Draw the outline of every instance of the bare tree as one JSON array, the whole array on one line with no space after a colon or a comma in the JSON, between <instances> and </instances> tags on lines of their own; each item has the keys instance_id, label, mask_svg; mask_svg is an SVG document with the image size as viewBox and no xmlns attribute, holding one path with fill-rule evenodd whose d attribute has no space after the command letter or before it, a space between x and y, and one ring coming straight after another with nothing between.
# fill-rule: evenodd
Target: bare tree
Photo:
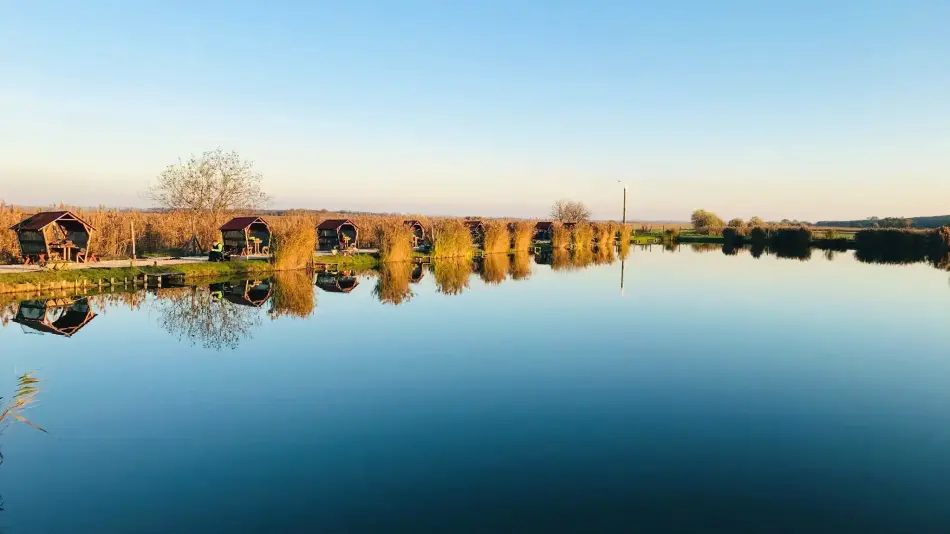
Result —
<instances>
[{"instance_id":1,"label":"bare tree","mask_svg":"<svg viewBox=\"0 0 950 534\"><path fill-rule=\"evenodd\" d=\"M551 217L562 222L571 222L573 223L585 221L590 217L590 210L581 202L563 199L555 202L551 209Z\"/></svg>"},{"instance_id":2,"label":"bare tree","mask_svg":"<svg viewBox=\"0 0 950 534\"><path fill-rule=\"evenodd\" d=\"M197 240L199 222L203 216L216 220L223 212L259 208L266 204L268 198L260 189L262 176L253 169L253 162L242 160L236 152L223 152L221 148L203 153L200 157L192 155L190 159L167 167L159 176L156 184L149 189L148 197L162 207L185 213L191 222L193 234Z\"/></svg>"}]
</instances>

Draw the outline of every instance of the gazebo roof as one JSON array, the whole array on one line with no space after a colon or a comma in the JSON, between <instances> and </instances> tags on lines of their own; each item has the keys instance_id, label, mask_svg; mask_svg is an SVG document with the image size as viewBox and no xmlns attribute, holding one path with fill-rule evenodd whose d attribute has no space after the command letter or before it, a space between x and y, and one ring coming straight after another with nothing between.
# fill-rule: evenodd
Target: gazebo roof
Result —
<instances>
[{"instance_id":1,"label":"gazebo roof","mask_svg":"<svg viewBox=\"0 0 950 534\"><path fill-rule=\"evenodd\" d=\"M222 231L226 231L243 230L256 223L261 223L269 228L269 224L265 220L260 217L235 217L223 225L219 230Z\"/></svg>"},{"instance_id":2,"label":"gazebo roof","mask_svg":"<svg viewBox=\"0 0 950 534\"><path fill-rule=\"evenodd\" d=\"M541 221L537 222L536 227L539 230L546 230L551 229L554 223L550 221Z\"/></svg>"},{"instance_id":3,"label":"gazebo roof","mask_svg":"<svg viewBox=\"0 0 950 534\"><path fill-rule=\"evenodd\" d=\"M336 230L345 224L349 224L356 227L355 223L348 219L329 219L320 223L317 227L317 229L324 230Z\"/></svg>"},{"instance_id":4,"label":"gazebo roof","mask_svg":"<svg viewBox=\"0 0 950 534\"><path fill-rule=\"evenodd\" d=\"M9 228L14 231L27 230L38 231L48 226L61 220L64 222L77 222L81 224L89 230L95 230L93 226L71 212L63 210L64 211L54 211L42 212L35 214Z\"/></svg>"}]
</instances>

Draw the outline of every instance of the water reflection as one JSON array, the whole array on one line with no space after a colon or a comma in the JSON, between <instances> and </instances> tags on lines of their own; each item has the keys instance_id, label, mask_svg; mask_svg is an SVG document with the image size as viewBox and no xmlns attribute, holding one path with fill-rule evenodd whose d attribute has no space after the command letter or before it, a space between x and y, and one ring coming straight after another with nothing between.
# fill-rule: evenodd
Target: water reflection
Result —
<instances>
[{"instance_id":1,"label":"water reflection","mask_svg":"<svg viewBox=\"0 0 950 534\"><path fill-rule=\"evenodd\" d=\"M495 254L486 255L480 262L480 276L482 280L491 285L496 285L502 283L507 277L509 266L509 258L507 253Z\"/></svg>"},{"instance_id":2,"label":"water reflection","mask_svg":"<svg viewBox=\"0 0 950 534\"><path fill-rule=\"evenodd\" d=\"M214 290L198 287L185 287L165 291L156 304L159 315L159 325L179 340L217 350L237 348L241 343L251 338L253 330L260 325L261 319L256 306L238 303L223 297L226 293L216 284Z\"/></svg>"},{"instance_id":3,"label":"water reflection","mask_svg":"<svg viewBox=\"0 0 950 534\"><path fill-rule=\"evenodd\" d=\"M337 273L318 273L316 276L316 286L325 292L334 293L349 293L358 286L359 282L357 274L353 271L344 271Z\"/></svg>"},{"instance_id":4,"label":"water reflection","mask_svg":"<svg viewBox=\"0 0 950 534\"><path fill-rule=\"evenodd\" d=\"M20 302L15 316L12 320L17 323L36 332L43 334L52 334L69 338L92 321L97 315L91 309L87 298L59 298L46 300L29 300Z\"/></svg>"},{"instance_id":5,"label":"water reflection","mask_svg":"<svg viewBox=\"0 0 950 534\"><path fill-rule=\"evenodd\" d=\"M525 280L531 277L531 261L529 253L526 250L521 252L518 252L513 255L510 268L510 274L513 280Z\"/></svg>"},{"instance_id":6,"label":"water reflection","mask_svg":"<svg viewBox=\"0 0 950 534\"><path fill-rule=\"evenodd\" d=\"M415 275L423 270L421 265L414 265L410 263L383 263L381 267L373 293L381 303L386 304L399 305L412 299L413 294L409 284L419 279L413 280ZM422 275L418 274L420 280Z\"/></svg>"},{"instance_id":7,"label":"water reflection","mask_svg":"<svg viewBox=\"0 0 950 534\"><path fill-rule=\"evenodd\" d=\"M258 308L263 306L271 297L272 293L272 289L270 280L241 280L237 281L227 281L208 285L212 300L219 301L223 298L232 303L237 305L254 307Z\"/></svg>"},{"instance_id":8,"label":"water reflection","mask_svg":"<svg viewBox=\"0 0 950 534\"><path fill-rule=\"evenodd\" d=\"M274 274L272 281L273 290L270 309L268 313L273 320L283 317L306 318L313 313L315 306L315 295L314 282L310 274L305 271L281 271Z\"/></svg>"},{"instance_id":9,"label":"water reflection","mask_svg":"<svg viewBox=\"0 0 950 534\"><path fill-rule=\"evenodd\" d=\"M433 261L431 268L436 286L438 292L447 295L457 295L462 293L469 285L469 278L472 273L472 262L462 259L442 259Z\"/></svg>"},{"instance_id":10,"label":"water reflection","mask_svg":"<svg viewBox=\"0 0 950 534\"><path fill-rule=\"evenodd\" d=\"M599 265L607 265L612 264L615 260L614 250L612 246L600 246L596 248L593 259L593 263Z\"/></svg>"}]
</instances>

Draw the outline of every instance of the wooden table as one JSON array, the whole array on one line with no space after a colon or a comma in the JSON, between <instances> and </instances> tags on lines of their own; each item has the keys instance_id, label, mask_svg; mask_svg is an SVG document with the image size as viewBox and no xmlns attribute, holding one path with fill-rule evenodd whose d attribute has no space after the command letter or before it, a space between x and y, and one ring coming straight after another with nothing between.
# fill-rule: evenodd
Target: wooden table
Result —
<instances>
[{"instance_id":1,"label":"wooden table","mask_svg":"<svg viewBox=\"0 0 950 534\"><path fill-rule=\"evenodd\" d=\"M62 259L68 262L71 261L72 254L72 250L78 248L71 242L60 242L58 243L51 243L49 247L51 251L59 251L61 255Z\"/></svg>"}]
</instances>

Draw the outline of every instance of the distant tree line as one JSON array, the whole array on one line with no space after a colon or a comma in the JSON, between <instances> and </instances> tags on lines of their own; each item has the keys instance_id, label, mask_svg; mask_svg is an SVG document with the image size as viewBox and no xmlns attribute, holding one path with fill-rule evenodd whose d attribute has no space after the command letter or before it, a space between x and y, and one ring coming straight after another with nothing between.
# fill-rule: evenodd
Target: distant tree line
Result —
<instances>
[{"instance_id":1,"label":"distant tree line","mask_svg":"<svg viewBox=\"0 0 950 534\"><path fill-rule=\"evenodd\" d=\"M950 215L945 215L941 216L917 217L886 217L882 218L876 217L870 217L866 219L858 220L826 221L818 221L815 225L821 227L877 228L891 228L902 229L909 228L934 229L946 226L950 226Z\"/></svg>"}]
</instances>

